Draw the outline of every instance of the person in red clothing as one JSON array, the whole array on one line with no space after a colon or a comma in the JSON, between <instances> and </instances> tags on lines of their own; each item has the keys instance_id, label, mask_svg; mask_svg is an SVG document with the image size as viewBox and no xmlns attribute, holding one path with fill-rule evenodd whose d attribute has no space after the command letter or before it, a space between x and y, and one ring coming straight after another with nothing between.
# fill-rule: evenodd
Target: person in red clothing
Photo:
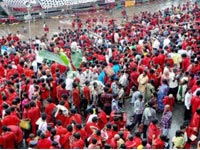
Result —
<instances>
[{"instance_id":1,"label":"person in red clothing","mask_svg":"<svg viewBox=\"0 0 200 150\"><path fill-rule=\"evenodd\" d=\"M37 147L39 149L49 149L51 147L52 143L47 137L46 139L46 135L43 133L40 134L40 139L38 140Z\"/></svg>"},{"instance_id":2,"label":"person in red clothing","mask_svg":"<svg viewBox=\"0 0 200 150\"><path fill-rule=\"evenodd\" d=\"M62 138L62 135L60 140L61 148L65 149L69 149L72 148L73 136L73 129L72 125L68 125L67 128L67 132Z\"/></svg>"},{"instance_id":3,"label":"person in red clothing","mask_svg":"<svg viewBox=\"0 0 200 150\"><path fill-rule=\"evenodd\" d=\"M169 96L165 96L163 100L163 104L165 105L169 105L170 107L170 111L172 112L174 106L175 100L175 99L172 94L169 94Z\"/></svg>"},{"instance_id":4,"label":"person in red clothing","mask_svg":"<svg viewBox=\"0 0 200 150\"><path fill-rule=\"evenodd\" d=\"M2 124L3 126L14 125L19 125L20 121L20 119L14 115L12 115L10 109L9 108L5 110L6 115L4 119L2 120Z\"/></svg>"},{"instance_id":5,"label":"person in red clothing","mask_svg":"<svg viewBox=\"0 0 200 150\"><path fill-rule=\"evenodd\" d=\"M80 133L82 139L85 141L87 134L84 127L83 128L81 124L76 124L75 132Z\"/></svg>"},{"instance_id":6,"label":"person in red clothing","mask_svg":"<svg viewBox=\"0 0 200 150\"><path fill-rule=\"evenodd\" d=\"M92 122L87 122L85 126L85 130L87 134L87 138L88 137L96 130L99 129L98 125L98 121L97 117L93 117L92 120Z\"/></svg>"},{"instance_id":7,"label":"person in red clothing","mask_svg":"<svg viewBox=\"0 0 200 150\"><path fill-rule=\"evenodd\" d=\"M84 141L82 140L80 134L78 133L74 133L73 135L74 139L72 143L72 148L75 149L83 149L85 145Z\"/></svg>"},{"instance_id":8,"label":"person in red clothing","mask_svg":"<svg viewBox=\"0 0 200 150\"><path fill-rule=\"evenodd\" d=\"M117 149L117 145L118 147L117 142L120 138L119 134L115 134L113 138L111 139L110 143L107 144L111 144L110 145L112 149Z\"/></svg>"},{"instance_id":9,"label":"person in red clothing","mask_svg":"<svg viewBox=\"0 0 200 150\"><path fill-rule=\"evenodd\" d=\"M193 128L194 132L193 133L198 137L199 132L200 128L200 108L198 108L192 118L190 122L190 125L189 126Z\"/></svg>"},{"instance_id":10,"label":"person in red clothing","mask_svg":"<svg viewBox=\"0 0 200 150\"><path fill-rule=\"evenodd\" d=\"M158 121L159 120L155 119L153 120L152 121L149 126L148 129L148 140L147 138L148 142L148 143L152 144L152 142L154 139L158 139L157 138L160 134L161 132L158 126L157 127Z\"/></svg>"},{"instance_id":11,"label":"person in red clothing","mask_svg":"<svg viewBox=\"0 0 200 150\"><path fill-rule=\"evenodd\" d=\"M73 89L72 93L73 103L75 107L76 107L78 112L80 112L80 93L78 87L76 83L73 83Z\"/></svg>"},{"instance_id":12,"label":"person in red clothing","mask_svg":"<svg viewBox=\"0 0 200 150\"><path fill-rule=\"evenodd\" d=\"M36 105L34 101L31 101L30 103L30 107L31 107L28 111L28 117L30 120L31 121L32 133L36 134L36 129L37 131L36 126L36 122L40 117L40 111L38 107Z\"/></svg>"},{"instance_id":13,"label":"person in red clothing","mask_svg":"<svg viewBox=\"0 0 200 150\"><path fill-rule=\"evenodd\" d=\"M82 116L81 115L77 113L76 109L71 109L71 115L69 119L69 124L75 123L78 124L82 124Z\"/></svg>"},{"instance_id":14,"label":"person in red clothing","mask_svg":"<svg viewBox=\"0 0 200 150\"><path fill-rule=\"evenodd\" d=\"M2 134L0 138L0 145L1 145L3 149L14 149L15 147L16 141L16 137L14 136L16 136L10 129L5 126L3 126L2 129Z\"/></svg>"},{"instance_id":15,"label":"person in red clothing","mask_svg":"<svg viewBox=\"0 0 200 150\"><path fill-rule=\"evenodd\" d=\"M125 144L127 149L133 149L134 148L134 144L135 144L133 140L133 136L130 134L128 137L128 139Z\"/></svg>"},{"instance_id":16,"label":"person in red clothing","mask_svg":"<svg viewBox=\"0 0 200 150\"><path fill-rule=\"evenodd\" d=\"M155 149L164 149L165 147L165 142L167 141L166 136L160 135L159 137L152 141L152 148Z\"/></svg>"},{"instance_id":17,"label":"person in red clothing","mask_svg":"<svg viewBox=\"0 0 200 150\"><path fill-rule=\"evenodd\" d=\"M61 137L67 133L67 129L62 126L62 121L61 120L57 120L56 123L56 127L55 125L57 135L60 135Z\"/></svg>"},{"instance_id":18,"label":"person in red clothing","mask_svg":"<svg viewBox=\"0 0 200 150\"><path fill-rule=\"evenodd\" d=\"M143 143L142 142L142 141L140 132L136 132L135 135L135 137L133 139L133 144L134 142L133 147L136 148Z\"/></svg>"},{"instance_id":19,"label":"person in red clothing","mask_svg":"<svg viewBox=\"0 0 200 150\"><path fill-rule=\"evenodd\" d=\"M192 114L193 115L194 115L198 107L199 109L200 107L200 89L198 92L197 90L196 96L193 96L191 100Z\"/></svg>"},{"instance_id":20,"label":"person in red clothing","mask_svg":"<svg viewBox=\"0 0 200 150\"><path fill-rule=\"evenodd\" d=\"M19 146L21 146L23 138L23 134L22 129L18 126L14 125L10 125L6 127L9 128L14 134L16 138L16 148L22 148Z\"/></svg>"},{"instance_id":21,"label":"person in red clothing","mask_svg":"<svg viewBox=\"0 0 200 150\"><path fill-rule=\"evenodd\" d=\"M182 61L181 65L182 63L182 68L184 71L185 73L187 71L189 66L190 66L190 58L188 57L187 56L185 53L181 55L182 57Z\"/></svg>"},{"instance_id":22,"label":"person in red clothing","mask_svg":"<svg viewBox=\"0 0 200 150\"><path fill-rule=\"evenodd\" d=\"M102 143L103 145L102 141L101 132L100 130L96 130L94 134L93 134L88 138L89 142L89 144L91 144L93 139L96 139L97 141L97 145L100 147L102 147Z\"/></svg>"},{"instance_id":23,"label":"person in red clothing","mask_svg":"<svg viewBox=\"0 0 200 150\"><path fill-rule=\"evenodd\" d=\"M53 111L56 107L57 106L53 103L51 98L48 98L47 101L48 103L45 108L45 112L47 115L47 122L51 122L52 120L52 113Z\"/></svg>"},{"instance_id":24,"label":"person in red clothing","mask_svg":"<svg viewBox=\"0 0 200 150\"><path fill-rule=\"evenodd\" d=\"M90 94L89 84L90 84L88 80L87 82L86 80L85 85L83 89L83 97L87 100L88 104L91 104L90 98L91 92Z\"/></svg>"},{"instance_id":25,"label":"person in red clothing","mask_svg":"<svg viewBox=\"0 0 200 150\"><path fill-rule=\"evenodd\" d=\"M97 110L98 118L98 125L100 129L103 129L107 123L107 116L105 112L99 107Z\"/></svg>"}]
</instances>

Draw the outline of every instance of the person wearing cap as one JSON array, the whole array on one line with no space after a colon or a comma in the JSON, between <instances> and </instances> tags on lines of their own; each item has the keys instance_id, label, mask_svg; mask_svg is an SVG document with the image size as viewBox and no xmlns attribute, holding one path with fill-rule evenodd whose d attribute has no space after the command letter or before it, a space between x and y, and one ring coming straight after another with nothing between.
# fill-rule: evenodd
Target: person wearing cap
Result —
<instances>
[{"instance_id":1,"label":"person wearing cap","mask_svg":"<svg viewBox=\"0 0 200 150\"><path fill-rule=\"evenodd\" d=\"M170 106L169 105L165 105L163 114L161 120L160 125L161 123L162 135L167 136L168 136L169 130L171 128L172 120L172 112L170 110Z\"/></svg>"}]
</instances>

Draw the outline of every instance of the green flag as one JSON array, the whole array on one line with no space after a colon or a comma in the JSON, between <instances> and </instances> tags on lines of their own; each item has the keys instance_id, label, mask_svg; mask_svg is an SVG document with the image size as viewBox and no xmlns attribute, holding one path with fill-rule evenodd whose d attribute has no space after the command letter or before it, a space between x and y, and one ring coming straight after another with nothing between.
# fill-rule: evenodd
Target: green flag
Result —
<instances>
[{"instance_id":1,"label":"green flag","mask_svg":"<svg viewBox=\"0 0 200 150\"><path fill-rule=\"evenodd\" d=\"M72 55L71 56L72 62L74 66L74 67L79 68L82 62L82 53L80 49L76 50L72 50Z\"/></svg>"},{"instance_id":2,"label":"green flag","mask_svg":"<svg viewBox=\"0 0 200 150\"><path fill-rule=\"evenodd\" d=\"M49 60L54 61L62 65L65 65L66 67L66 65L60 57L60 56L51 52L45 50L41 50L40 52L39 50L39 56L45 59Z\"/></svg>"}]
</instances>

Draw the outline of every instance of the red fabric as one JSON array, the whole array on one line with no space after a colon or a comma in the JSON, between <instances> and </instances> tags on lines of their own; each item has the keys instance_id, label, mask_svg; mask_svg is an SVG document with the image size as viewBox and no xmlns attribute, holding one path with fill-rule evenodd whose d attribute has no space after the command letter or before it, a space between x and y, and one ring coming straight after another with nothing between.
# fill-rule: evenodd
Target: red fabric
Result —
<instances>
[{"instance_id":1,"label":"red fabric","mask_svg":"<svg viewBox=\"0 0 200 150\"><path fill-rule=\"evenodd\" d=\"M22 130L19 126L13 125L8 125L10 126L6 126L11 129L11 130L14 134L16 138L15 140L17 144L21 142L22 142L23 138L23 134Z\"/></svg>"},{"instance_id":2,"label":"red fabric","mask_svg":"<svg viewBox=\"0 0 200 150\"><path fill-rule=\"evenodd\" d=\"M175 102L175 98L174 97L170 98L169 96L165 96L163 100L163 104L165 105L169 105L170 107L170 111L174 110L173 109L174 104Z\"/></svg>"},{"instance_id":3,"label":"red fabric","mask_svg":"<svg viewBox=\"0 0 200 150\"><path fill-rule=\"evenodd\" d=\"M187 57L183 59L182 62L182 69L185 71L187 71L188 66L189 68L190 62L190 58Z\"/></svg>"},{"instance_id":4,"label":"red fabric","mask_svg":"<svg viewBox=\"0 0 200 150\"><path fill-rule=\"evenodd\" d=\"M56 105L53 103L49 103L51 104L47 104L45 108L45 112L47 115L47 122L49 122L51 120L52 116L52 112L54 109L55 107L56 109Z\"/></svg>"},{"instance_id":5,"label":"red fabric","mask_svg":"<svg viewBox=\"0 0 200 150\"><path fill-rule=\"evenodd\" d=\"M40 111L38 107L34 107L30 108L30 110L28 112L28 117L30 120L31 121L32 133L36 134L36 122L40 117Z\"/></svg>"},{"instance_id":6,"label":"red fabric","mask_svg":"<svg viewBox=\"0 0 200 150\"><path fill-rule=\"evenodd\" d=\"M60 139L60 143L62 147L62 148L67 149L73 148L72 147L72 142L73 136L72 132L67 132L64 136L64 137Z\"/></svg>"},{"instance_id":7,"label":"red fabric","mask_svg":"<svg viewBox=\"0 0 200 150\"><path fill-rule=\"evenodd\" d=\"M97 124L92 122L88 122L87 124L86 122L85 128L86 134L87 132L87 137L89 137L93 132L90 127L92 127L92 126L97 128L98 130L99 128Z\"/></svg>"},{"instance_id":8,"label":"red fabric","mask_svg":"<svg viewBox=\"0 0 200 150\"><path fill-rule=\"evenodd\" d=\"M17 117L13 115L7 115L9 116L4 116L6 117L2 120L2 124L3 126L14 125L19 125L20 121L21 120Z\"/></svg>"},{"instance_id":9,"label":"red fabric","mask_svg":"<svg viewBox=\"0 0 200 150\"><path fill-rule=\"evenodd\" d=\"M56 134L61 136L66 134L67 133L67 129L62 126L57 126L56 129Z\"/></svg>"},{"instance_id":10,"label":"red fabric","mask_svg":"<svg viewBox=\"0 0 200 150\"><path fill-rule=\"evenodd\" d=\"M154 134L154 139L155 139L159 136L161 132L159 128L155 125L152 123L151 122L148 128L148 142L151 143L152 143L153 136Z\"/></svg>"},{"instance_id":11,"label":"red fabric","mask_svg":"<svg viewBox=\"0 0 200 150\"><path fill-rule=\"evenodd\" d=\"M51 145L51 141L46 138L42 139L39 139L38 141L37 148L40 149L49 149L52 144Z\"/></svg>"},{"instance_id":12,"label":"red fabric","mask_svg":"<svg viewBox=\"0 0 200 150\"><path fill-rule=\"evenodd\" d=\"M200 98L197 96L193 96L191 100L192 112L193 116L194 115L198 107L199 109L200 107Z\"/></svg>"},{"instance_id":13,"label":"red fabric","mask_svg":"<svg viewBox=\"0 0 200 150\"><path fill-rule=\"evenodd\" d=\"M90 99L90 91L89 87L85 86L83 90L84 98L86 98L88 101L89 103Z\"/></svg>"},{"instance_id":14,"label":"red fabric","mask_svg":"<svg viewBox=\"0 0 200 150\"><path fill-rule=\"evenodd\" d=\"M72 115L69 120L69 124L73 123L74 120L77 124L82 124L82 116L80 114L76 113L77 114Z\"/></svg>"},{"instance_id":15,"label":"red fabric","mask_svg":"<svg viewBox=\"0 0 200 150\"><path fill-rule=\"evenodd\" d=\"M98 113L99 120L98 118L98 125L100 129L103 129L104 127L107 123L107 117L106 113L102 110Z\"/></svg>"},{"instance_id":16,"label":"red fabric","mask_svg":"<svg viewBox=\"0 0 200 150\"><path fill-rule=\"evenodd\" d=\"M141 138L136 137L135 136L133 140L134 144L134 148L137 148L140 144L141 146L142 141Z\"/></svg>"},{"instance_id":17,"label":"red fabric","mask_svg":"<svg viewBox=\"0 0 200 150\"><path fill-rule=\"evenodd\" d=\"M15 140L16 138L13 132L7 132L2 135L2 139L1 142L4 149L14 149L15 147L15 143L16 141Z\"/></svg>"},{"instance_id":18,"label":"red fabric","mask_svg":"<svg viewBox=\"0 0 200 150\"><path fill-rule=\"evenodd\" d=\"M85 144L84 145L84 141L81 139L73 141L72 148L75 149L75 148L78 149L83 149Z\"/></svg>"},{"instance_id":19,"label":"red fabric","mask_svg":"<svg viewBox=\"0 0 200 150\"><path fill-rule=\"evenodd\" d=\"M117 142L113 137L110 142L111 143L107 143L110 144L111 148L113 149L117 149Z\"/></svg>"},{"instance_id":20,"label":"red fabric","mask_svg":"<svg viewBox=\"0 0 200 150\"><path fill-rule=\"evenodd\" d=\"M128 140L128 142L127 140L125 144L127 149L133 149L135 144L133 141Z\"/></svg>"},{"instance_id":21,"label":"red fabric","mask_svg":"<svg viewBox=\"0 0 200 150\"><path fill-rule=\"evenodd\" d=\"M152 147L154 149L164 149L164 143L165 145L164 141L163 141L158 137L159 138L155 139L154 144Z\"/></svg>"},{"instance_id":22,"label":"red fabric","mask_svg":"<svg viewBox=\"0 0 200 150\"><path fill-rule=\"evenodd\" d=\"M77 88L75 88L72 93L73 101L73 102L75 106L75 107L79 108L80 106L80 98L79 89Z\"/></svg>"}]
</instances>

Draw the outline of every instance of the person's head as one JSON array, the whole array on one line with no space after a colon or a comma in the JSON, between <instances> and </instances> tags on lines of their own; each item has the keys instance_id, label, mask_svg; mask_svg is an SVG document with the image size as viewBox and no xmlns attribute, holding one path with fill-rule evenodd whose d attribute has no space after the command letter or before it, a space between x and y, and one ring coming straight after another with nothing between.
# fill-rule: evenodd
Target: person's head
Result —
<instances>
[{"instance_id":1,"label":"person's head","mask_svg":"<svg viewBox=\"0 0 200 150\"><path fill-rule=\"evenodd\" d=\"M183 132L181 130L177 130L176 133L176 137L179 137L183 135Z\"/></svg>"},{"instance_id":2,"label":"person's head","mask_svg":"<svg viewBox=\"0 0 200 150\"><path fill-rule=\"evenodd\" d=\"M48 97L50 98L47 98L47 102L50 103L52 103L52 98Z\"/></svg>"},{"instance_id":3,"label":"person's head","mask_svg":"<svg viewBox=\"0 0 200 150\"><path fill-rule=\"evenodd\" d=\"M165 105L164 110L164 112L170 111L170 105Z\"/></svg>"},{"instance_id":4,"label":"person's head","mask_svg":"<svg viewBox=\"0 0 200 150\"><path fill-rule=\"evenodd\" d=\"M70 132L74 131L73 130L73 129L72 125L68 125L67 127L67 131Z\"/></svg>"},{"instance_id":5,"label":"person's head","mask_svg":"<svg viewBox=\"0 0 200 150\"><path fill-rule=\"evenodd\" d=\"M111 146L107 143L105 143L104 148L107 149L111 149Z\"/></svg>"},{"instance_id":6,"label":"person's head","mask_svg":"<svg viewBox=\"0 0 200 150\"><path fill-rule=\"evenodd\" d=\"M92 122L97 123L98 119L97 117L93 117L92 120Z\"/></svg>"},{"instance_id":7,"label":"person's head","mask_svg":"<svg viewBox=\"0 0 200 150\"><path fill-rule=\"evenodd\" d=\"M199 107L196 111L197 114L200 115L200 109Z\"/></svg>"},{"instance_id":8,"label":"person's head","mask_svg":"<svg viewBox=\"0 0 200 150\"><path fill-rule=\"evenodd\" d=\"M142 144L145 148L147 144L147 140L145 139L142 140Z\"/></svg>"},{"instance_id":9,"label":"person's head","mask_svg":"<svg viewBox=\"0 0 200 150\"><path fill-rule=\"evenodd\" d=\"M131 141L133 140L133 135L129 134L131 135L128 135L128 140Z\"/></svg>"},{"instance_id":10,"label":"person's head","mask_svg":"<svg viewBox=\"0 0 200 150\"><path fill-rule=\"evenodd\" d=\"M46 113L43 113L41 114L41 118L44 122L47 118L47 117Z\"/></svg>"},{"instance_id":11,"label":"person's head","mask_svg":"<svg viewBox=\"0 0 200 150\"><path fill-rule=\"evenodd\" d=\"M81 138L80 133L77 132L73 134L74 138L78 140Z\"/></svg>"},{"instance_id":12,"label":"person's head","mask_svg":"<svg viewBox=\"0 0 200 150\"><path fill-rule=\"evenodd\" d=\"M41 139L43 139L47 136L43 133L41 133L40 136Z\"/></svg>"},{"instance_id":13,"label":"person's head","mask_svg":"<svg viewBox=\"0 0 200 150\"><path fill-rule=\"evenodd\" d=\"M158 124L158 119L153 119L152 122L154 125Z\"/></svg>"},{"instance_id":14,"label":"person's head","mask_svg":"<svg viewBox=\"0 0 200 150\"><path fill-rule=\"evenodd\" d=\"M97 139L95 138L92 139L92 144L95 144L93 145L97 144Z\"/></svg>"},{"instance_id":15,"label":"person's head","mask_svg":"<svg viewBox=\"0 0 200 150\"><path fill-rule=\"evenodd\" d=\"M116 141L120 139L120 135L119 134L115 134L114 136L114 140L116 140Z\"/></svg>"},{"instance_id":16,"label":"person's head","mask_svg":"<svg viewBox=\"0 0 200 150\"><path fill-rule=\"evenodd\" d=\"M61 126L62 125L62 121L61 120L57 120L56 123L57 126Z\"/></svg>"},{"instance_id":17,"label":"person's head","mask_svg":"<svg viewBox=\"0 0 200 150\"><path fill-rule=\"evenodd\" d=\"M139 100L143 100L143 95L141 94L138 96Z\"/></svg>"},{"instance_id":18,"label":"person's head","mask_svg":"<svg viewBox=\"0 0 200 150\"><path fill-rule=\"evenodd\" d=\"M141 133L139 132L135 132L135 136L139 138L141 137Z\"/></svg>"}]
</instances>

